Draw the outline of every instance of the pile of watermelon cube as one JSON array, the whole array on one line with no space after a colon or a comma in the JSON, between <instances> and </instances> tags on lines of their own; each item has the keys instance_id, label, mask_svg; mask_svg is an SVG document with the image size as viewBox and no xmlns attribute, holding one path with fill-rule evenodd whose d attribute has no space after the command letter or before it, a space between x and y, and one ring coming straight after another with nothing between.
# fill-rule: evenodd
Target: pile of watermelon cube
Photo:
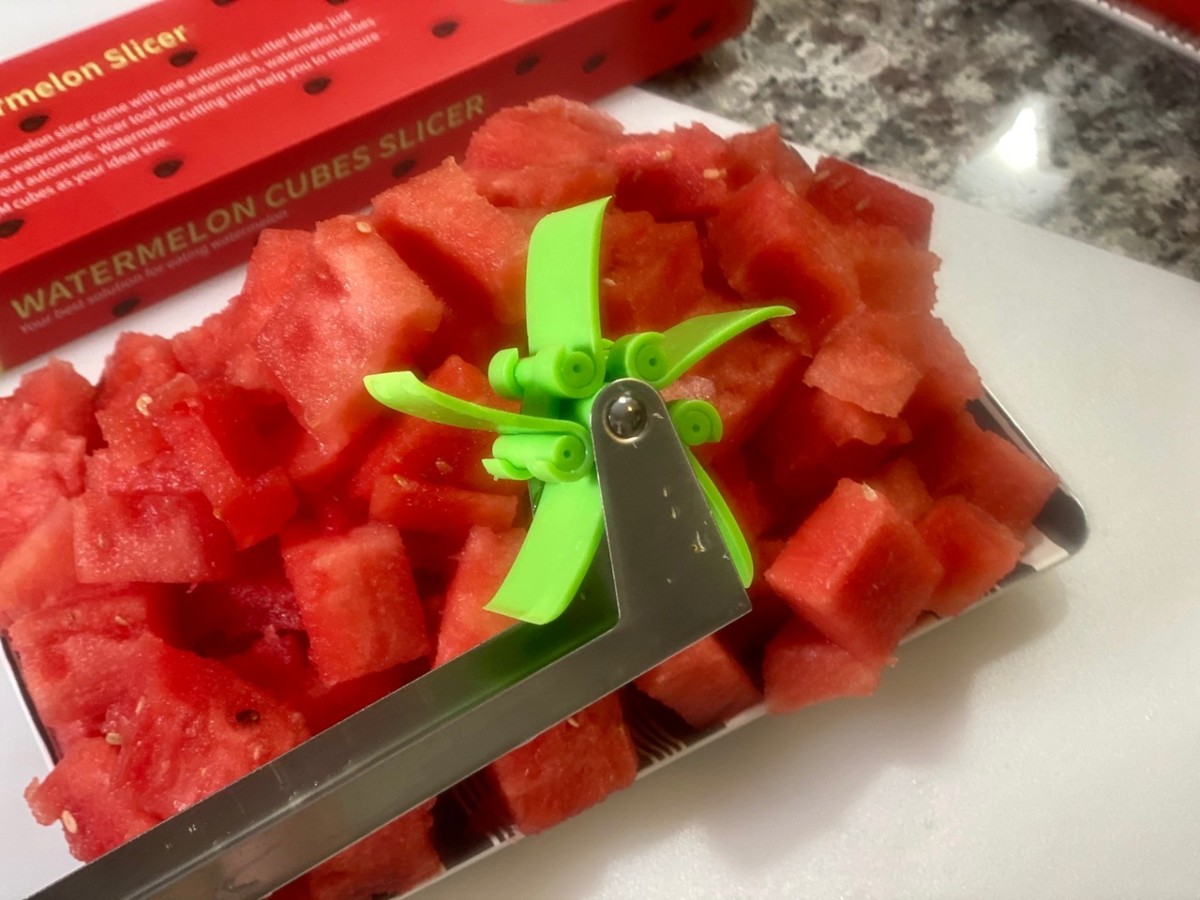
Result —
<instances>
[{"instance_id":1,"label":"pile of watermelon cube","mask_svg":"<svg viewBox=\"0 0 1200 900\"><path fill-rule=\"evenodd\" d=\"M264 231L251 259L243 290L224 310L177 337L123 334L95 387L59 360L27 375L0 407L0 623L41 721L61 756L53 772L26 791L37 821L60 824L76 857L93 859L511 624L484 609L520 548L529 514L522 484L493 480L482 468L491 438L385 411L362 390L363 375L412 367L447 393L501 407L483 372L493 351L522 343L526 248L532 227L545 212L612 194L601 247L604 333L662 330L690 316L782 301L797 314L746 334L708 359L669 392L714 402L725 422L725 439L701 450L757 555L752 613L489 766L486 783L510 824L528 835L548 828L633 782L638 763L623 707L635 689L698 730L762 702L779 713L838 696L871 694L899 641L924 611L953 616L976 601L1017 564L1028 527L1057 485L1053 473L974 421L966 406L983 393L977 373L933 310L938 259L929 249L930 203L834 158L810 168L770 127L724 140L702 126L630 135L610 116L556 97L497 113L476 132L466 155L381 193L368 213L324 220L311 231ZM409 813L285 889L288 897L349 898L402 892L443 870L434 828L440 797Z\"/></svg>"}]
</instances>

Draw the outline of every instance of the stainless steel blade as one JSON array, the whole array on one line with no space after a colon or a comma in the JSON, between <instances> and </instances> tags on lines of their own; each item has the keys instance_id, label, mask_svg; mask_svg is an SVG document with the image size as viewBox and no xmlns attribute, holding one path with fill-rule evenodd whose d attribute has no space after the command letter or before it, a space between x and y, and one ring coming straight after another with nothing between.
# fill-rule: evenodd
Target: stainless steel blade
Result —
<instances>
[{"instance_id":1,"label":"stainless steel blade","mask_svg":"<svg viewBox=\"0 0 1200 900\"><path fill-rule=\"evenodd\" d=\"M749 610L750 606L659 394L643 382L624 379L605 388L592 408L593 432L608 536L577 598L560 619L543 627L520 624L431 672L119 848L36 894L38 900L262 897L399 816ZM618 438L606 422L606 412L618 398L634 401L646 415L636 435Z\"/></svg>"}]
</instances>

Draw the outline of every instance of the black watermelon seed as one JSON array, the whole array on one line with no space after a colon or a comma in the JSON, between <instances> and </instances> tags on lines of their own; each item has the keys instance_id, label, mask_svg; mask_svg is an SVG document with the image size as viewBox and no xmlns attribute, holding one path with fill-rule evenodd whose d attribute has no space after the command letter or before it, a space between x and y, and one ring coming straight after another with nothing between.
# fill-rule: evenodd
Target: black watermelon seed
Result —
<instances>
[{"instance_id":1,"label":"black watermelon seed","mask_svg":"<svg viewBox=\"0 0 1200 900\"><path fill-rule=\"evenodd\" d=\"M113 316L119 318L126 316L135 310L140 304L140 298L136 296L131 296L113 305L112 312Z\"/></svg>"},{"instance_id":2,"label":"black watermelon seed","mask_svg":"<svg viewBox=\"0 0 1200 900\"><path fill-rule=\"evenodd\" d=\"M39 114L26 117L19 122L19 128L26 133L31 133L41 128L49 120L49 116L45 114Z\"/></svg>"},{"instance_id":3,"label":"black watermelon seed","mask_svg":"<svg viewBox=\"0 0 1200 900\"><path fill-rule=\"evenodd\" d=\"M235 2L235 0L211 0L216 6L221 7L227 6Z\"/></svg>"},{"instance_id":4,"label":"black watermelon seed","mask_svg":"<svg viewBox=\"0 0 1200 900\"><path fill-rule=\"evenodd\" d=\"M414 169L418 161L413 158L409 158L396 163L391 170L391 174L396 178L402 178Z\"/></svg>"},{"instance_id":5,"label":"black watermelon seed","mask_svg":"<svg viewBox=\"0 0 1200 900\"><path fill-rule=\"evenodd\" d=\"M154 175L163 179L168 178L176 174L183 165L183 161L179 159L167 159L155 165L152 170Z\"/></svg>"},{"instance_id":6,"label":"black watermelon seed","mask_svg":"<svg viewBox=\"0 0 1200 900\"><path fill-rule=\"evenodd\" d=\"M691 32L692 39L699 39L703 37L712 30L714 23L712 19L706 19L695 26Z\"/></svg>"},{"instance_id":7,"label":"black watermelon seed","mask_svg":"<svg viewBox=\"0 0 1200 900\"><path fill-rule=\"evenodd\" d=\"M304 84L303 89L308 95L318 95L327 89L332 82L331 78L324 76L320 76L309 80Z\"/></svg>"},{"instance_id":8,"label":"black watermelon seed","mask_svg":"<svg viewBox=\"0 0 1200 900\"><path fill-rule=\"evenodd\" d=\"M432 29L432 32L435 37L444 38L451 36L458 28L458 22L454 20L445 20L435 24Z\"/></svg>"},{"instance_id":9,"label":"black watermelon seed","mask_svg":"<svg viewBox=\"0 0 1200 900\"><path fill-rule=\"evenodd\" d=\"M515 74L519 75L523 75L527 74L535 68L540 62L540 58L535 55L530 55L519 60L515 67Z\"/></svg>"},{"instance_id":10,"label":"black watermelon seed","mask_svg":"<svg viewBox=\"0 0 1200 900\"><path fill-rule=\"evenodd\" d=\"M659 22L663 21L672 15L675 10L675 4L671 3L667 3L656 8L652 14L652 21Z\"/></svg>"},{"instance_id":11,"label":"black watermelon seed","mask_svg":"<svg viewBox=\"0 0 1200 900\"><path fill-rule=\"evenodd\" d=\"M24 224L24 219L10 219L0 222L0 238L9 238L16 234Z\"/></svg>"},{"instance_id":12,"label":"black watermelon seed","mask_svg":"<svg viewBox=\"0 0 1200 900\"><path fill-rule=\"evenodd\" d=\"M187 49L176 52L169 57L169 64L177 68L186 66L194 60L198 54L198 51L191 49Z\"/></svg>"},{"instance_id":13,"label":"black watermelon seed","mask_svg":"<svg viewBox=\"0 0 1200 900\"><path fill-rule=\"evenodd\" d=\"M259 723L261 717L258 711L254 709L244 709L239 711L235 714L235 718L238 723L244 725Z\"/></svg>"},{"instance_id":14,"label":"black watermelon seed","mask_svg":"<svg viewBox=\"0 0 1200 900\"><path fill-rule=\"evenodd\" d=\"M341 5L347 2L347 0L327 0L328 4L336 6Z\"/></svg>"},{"instance_id":15,"label":"black watermelon seed","mask_svg":"<svg viewBox=\"0 0 1200 900\"><path fill-rule=\"evenodd\" d=\"M598 69L606 60L605 54L601 53L597 53L585 60L582 66L584 73L590 73Z\"/></svg>"}]
</instances>

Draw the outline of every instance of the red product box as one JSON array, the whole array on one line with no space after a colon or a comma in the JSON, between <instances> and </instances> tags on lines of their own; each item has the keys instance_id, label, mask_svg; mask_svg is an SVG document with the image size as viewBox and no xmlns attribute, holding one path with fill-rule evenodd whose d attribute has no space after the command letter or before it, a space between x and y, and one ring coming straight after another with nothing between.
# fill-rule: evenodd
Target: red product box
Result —
<instances>
[{"instance_id":1,"label":"red product box","mask_svg":"<svg viewBox=\"0 0 1200 900\"><path fill-rule=\"evenodd\" d=\"M373 0L300 0L284 4L227 0L163 0L0 65L0 372L242 261L262 227L309 227L314 220L361 206L395 180L423 170L464 149L474 127L497 109L551 93L589 101L680 62L746 27L754 0L542 0L440 0L418 4Z\"/></svg>"}]
</instances>

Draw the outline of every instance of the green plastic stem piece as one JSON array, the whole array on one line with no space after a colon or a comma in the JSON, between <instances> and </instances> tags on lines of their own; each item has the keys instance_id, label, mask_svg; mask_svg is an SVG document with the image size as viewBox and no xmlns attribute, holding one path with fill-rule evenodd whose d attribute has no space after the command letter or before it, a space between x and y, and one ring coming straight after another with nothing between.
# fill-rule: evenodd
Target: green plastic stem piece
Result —
<instances>
[{"instance_id":1,"label":"green plastic stem piece","mask_svg":"<svg viewBox=\"0 0 1200 900\"><path fill-rule=\"evenodd\" d=\"M493 599L485 606L487 610L535 624L544 624L558 618L574 597L596 553L603 535L603 516L599 486L593 467L585 477L571 482L545 484L527 535L512 567Z\"/></svg>"},{"instance_id":2,"label":"green plastic stem piece","mask_svg":"<svg viewBox=\"0 0 1200 900\"><path fill-rule=\"evenodd\" d=\"M667 372L663 377L650 383L660 390L673 383L696 363L729 341L758 324L773 318L793 315L793 310L785 306L770 306L724 313L710 314L689 319L671 328L663 334L662 347L667 359Z\"/></svg>"},{"instance_id":3,"label":"green plastic stem piece","mask_svg":"<svg viewBox=\"0 0 1200 900\"><path fill-rule=\"evenodd\" d=\"M595 394L604 383L604 373L591 353L581 350L570 350L560 345L551 345L543 347L531 357L519 360L513 373L517 384L523 396L533 389L553 397L579 399ZM507 366L507 359L500 364Z\"/></svg>"},{"instance_id":4,"label":"green plastic stem piece","mask_svg":"<svg viewBox=\"0 0 1200 900\"><path fill-rule=\"evenodd\" d=\"M502 434L562 434L571 436L583 444L590 444L590 434L583 425L566 420L515 413L475 403L444 393L421 382L414 373L405 371L371 375L363 379L367 390L377 401L393 409L431 421L453 426Z\"/></svg>"},{"instance_id":5,"label":"green plastic stem piece","mask_svg":"<svg viewBox=\"0 0 1200 900\"><path fill-rule=\"evenodd\" d=\"M573 481L586 474L590 460L590 454L585 443L571 435L557 434L519 434L498 436L493 443L493 454L497 459L507 463L515 469L526 471L539 480L556 482Z\"/></svg>"},{"instance_id":6,"label":"green plastic stem piece","mask_svg":"<svg viewBox=\"0 0 1200 900\"><path fill-rule=\"evenodd\" d=\"M689 449L684 448L698 482L706 497L717 527L724 541L731 560L744 587L748 588L753 580L753 558L748 544L732 512L716 486Z\"/></svg>"},{"instance_id":7,"label":"green plastic stem piece","mask_svg":"<svg viewBox=\"0 0 1200 900\"><path fill-rule=\"evenodd\" d=\"M557 345L567 349L587 352L603 371L603 355L599 314L599 252L604 211L609 201L607 197L546 216L535 226L530 239L526 285L526 316L529 354L535 355L544 348Z\"/></svg>"},{"instance_id":8,"label":"green plastic stem piece","mask_svg":"<svg viewBox=\"0 0 1200 900\"><path fill-rule=\"evenodd\" d=\"M696 446L706 443L719 442L723 434L723 425L720 415L713 405L705 401L697 399L688 399L668 402L668 408L672 421L681 440L687 446Z\"/></svg>"},{"instance_id":9,"label":"green plastic stem piece","mask_svg":"<svg viewBox=\"0 0 1200 900\"><path fill-rule=\"evenodd\" d=\"M622 337L614 343L608 353L607 366L607 378L613 380L624 377L631 377L653 383L667 374L667 358L662 348L662 335L655 332L643 332Z\"/></svg>"},{"instance_id":10,"label":"green plastic stem piece","mask_svg":"<svg viewBox=\"0 0 1200 900\"><path fill-rule=\"evenodd\" d=\"M523 398L524 392L517 379L517 368L520 362L519 351L515 348L508 348L498 351L490 360L487 374L490 385L497 394L508 399L519 400Z\"/></svg>"}]
</instances>

